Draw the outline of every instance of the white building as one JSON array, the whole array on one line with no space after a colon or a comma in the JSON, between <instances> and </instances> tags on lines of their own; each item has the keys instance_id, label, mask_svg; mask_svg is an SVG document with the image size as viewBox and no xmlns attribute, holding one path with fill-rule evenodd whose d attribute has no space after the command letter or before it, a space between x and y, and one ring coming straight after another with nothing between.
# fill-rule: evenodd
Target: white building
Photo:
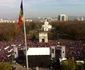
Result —
<instances>
[{"instance_id":1,"label":"white building","mask_svg":"<svg viewBox=\"0 0 85 70\"><path fill-rule=\"evenodd\" d=\"M3 23L5 21L2 19L0 19L0 23Z\"/></svg>"},{"instance_id":2,"label":"white building","mask_svg":"<svg viewBox=\"0 0 85 70\"><path fill-rule=\"evenodd\" d=\"M61 14L58 16L58 20L61 21L67 21L68 20L68 16L65 14Z\"/></svg>"},{"instance_id":3,"label":"white building","mask_svg":"<svg viewBox=\"0 0 85 70\"><path fill-rule=\"evenodd\" d=\"M61 46L61 58L65 58L65 54L66 50L65 52L65 46Z\"/></svg>"},{"instance_id":4,"label":"white building","mask_svg":"<svg viewBox=\"0 0 85 70\"><path fill-rule=\"evenodd\" d=\"M84 21L84 19L85 18L81 17L81 21Z\"/></svg>"},{"instance_id":5,"label":"white building","mask_svg":"<svg viewBox=\"0 0 85 70\"><path fill-rule=\"evenodd\" d=\"M80 21L84 21L84 18L82 17L77 17L76 21L77 20Z\"/></svg>"},{"instance_id":6,"label":"white building","mask_svg":"<svg viewBox=\"0 0 85 70\"><path fill-rule=\"evenodd\" d=\"M52 24L51 26L47 20L46 18L43 26L42 24L42 26L41 30L43 30L39 32L39 43L44 42L48 42L48 32L51 28L52 30Z\"/></svg>"},{"instance_id":7,"label":"white building","mask_svg":"<svg viewBox=\"0 0 85 70\"><path fill-rule=\"evenodd\" d=\"M40 44L42 42L48 42L48 33L46 32L39 32L39 40Z\"/></svg>"},{"instance_id":8,"label":"white building","mask_svg":"<svg viewBox=\"0 0 85 70\"><path fill-rule=\"evenodd\" d=\"M42 29L45 31L50 31L48 30L52 29L52 25L50 25L48 21L47 22L47 18L44 23L44 25L42 25Z\"/></svg>"}]
</instances>

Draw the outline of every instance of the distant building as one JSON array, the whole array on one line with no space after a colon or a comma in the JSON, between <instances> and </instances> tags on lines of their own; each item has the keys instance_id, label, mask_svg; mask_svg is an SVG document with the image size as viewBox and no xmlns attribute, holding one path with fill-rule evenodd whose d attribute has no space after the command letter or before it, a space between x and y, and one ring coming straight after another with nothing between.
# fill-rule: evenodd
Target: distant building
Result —
<instances>
[{"instance_id":1,"label":"distant building","mask_svg":"<svg viewBox=\"0 0 85 70\"><path fill-rule=\"evenodd\" d=\"M30 19L27 19L26 22L32 22L34 20Z\"/></svg>"},{"instance_id":2,"label":"distant building","mask_svg":"<svg viewBox=\"0 0 85 70\"><path fill-rule=\"evenodd\" d=\"M58 20L61 21L67 21L68 20L68 16L64 14L60 14L58 17Z\"/></svg>"},{"instance_id":3,"label":"distant building","mask_svg":"<svg viewBox=\"0 0 85 70\"><path fill-rule=\"evenodd\" d=\"M78 16L76 20L80 21L81 20Z\"/></svg>"},{"instance_id":4,"label":"distant building","mask_svg":"<svg viewBox=\"0 0 85 70\"><path fill-rule=\"evenodd\" d=\"M5 20L2 19L0 19L0 23L1 23Z\"/></svg>"},{"instance_id":5,"label":"distant building","mask_svg":"<svg viewBox=\"0 0 85 70\"><path fill-rule=\"evenodd\" d=\"M80 21L84 21L84 18L82 17L77 17L76 21L77 20Z\"/></svg>"},{"instance_id":6,"label":"distant building","mask_svg":"<svg viewBox=\"0 0 85 70\"><path fill-rule=\"evenodd\" d=\"M84 21L84 19L85 18L81 17L81 21Z\"/></svg>"}]
</instances>

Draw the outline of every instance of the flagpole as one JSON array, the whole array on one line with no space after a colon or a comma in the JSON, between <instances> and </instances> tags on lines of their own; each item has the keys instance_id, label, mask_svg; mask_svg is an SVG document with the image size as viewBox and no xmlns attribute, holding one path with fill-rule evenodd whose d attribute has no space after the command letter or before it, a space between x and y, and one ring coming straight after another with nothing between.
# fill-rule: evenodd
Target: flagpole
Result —
<instances>
[{"instance_id":1,"label":"flagpole","mask_svg":"<svg viewBox=\"0 0 85 70\"><path fill-rule=\"evenodd\" d=\"M23 23L24 25L24 34L25 42L26 54L26 64L27 70L29 70L28 67L28 61L27 50L27 44L26 33L25 21L25 19Z\"/></svg>"},{"instance_id":2,"label":"flagpole","mask_svg":"<svg viewBox=\"0 0 85 70\"><path fill-rule=\"evenodd\" d=\"M26 54L26 64L27 70L29 70L28 67L28 61L27 50L27 44L26 33L25 21L25 19L23 23L24 25L24 34L25 42Z\"/></svg>"},{"instance_id":3,"label":"flagpole","mask_svg":"<svg viewBox=\"0 0 85 70\"><path fill-rule=\"evenodd\" d=\"M26 32L25 21L25 14L24 16L23 24L24 28L24 35L25 43L26 55L26 64L27 70L29 70L28 64L28 60L27 51L27 41ZM22 0L22 1L23 1L24 0ZM23 13L24 15L24 12Z\"/></svg>"}]
</instances>

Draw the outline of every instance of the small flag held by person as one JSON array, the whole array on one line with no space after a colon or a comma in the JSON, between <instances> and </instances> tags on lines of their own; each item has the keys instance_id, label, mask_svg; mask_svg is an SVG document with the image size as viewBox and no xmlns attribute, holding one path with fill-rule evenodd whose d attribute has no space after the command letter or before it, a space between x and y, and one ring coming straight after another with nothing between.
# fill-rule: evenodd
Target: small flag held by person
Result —
<instances>
[{"instance_id":1,"label":"small flag held by person","mask_svg":"<svg viewBox=\"0 0 85 70\"><path fill-rule=\"evenodd\" d=\"M22 24L24 19L23 16L23 1L21 1L20 10L18 22L19 26L20 25Z\"/></svg>"}]
</instances>

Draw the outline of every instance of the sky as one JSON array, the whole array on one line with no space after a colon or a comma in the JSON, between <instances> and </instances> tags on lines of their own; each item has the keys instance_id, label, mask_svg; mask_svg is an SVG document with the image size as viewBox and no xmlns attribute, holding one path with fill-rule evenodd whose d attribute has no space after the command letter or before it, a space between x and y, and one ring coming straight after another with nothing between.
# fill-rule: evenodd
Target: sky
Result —
<instances>
[{"instance_id":1,"label":"sky","mask_svg":"<svg viewBox=\"0 0 85 70\"><path fill-rule=\"evenodd\" d=\"M65 14L69 16L85 16L85 0L23 0L24 6L23 4L24 8L24 14L25 18L40 17L56 17L60 14ZM19 17L19 13L21 0L0 0L0 18L13 19L17 19Z\"/></svg>"}]
</instances>

